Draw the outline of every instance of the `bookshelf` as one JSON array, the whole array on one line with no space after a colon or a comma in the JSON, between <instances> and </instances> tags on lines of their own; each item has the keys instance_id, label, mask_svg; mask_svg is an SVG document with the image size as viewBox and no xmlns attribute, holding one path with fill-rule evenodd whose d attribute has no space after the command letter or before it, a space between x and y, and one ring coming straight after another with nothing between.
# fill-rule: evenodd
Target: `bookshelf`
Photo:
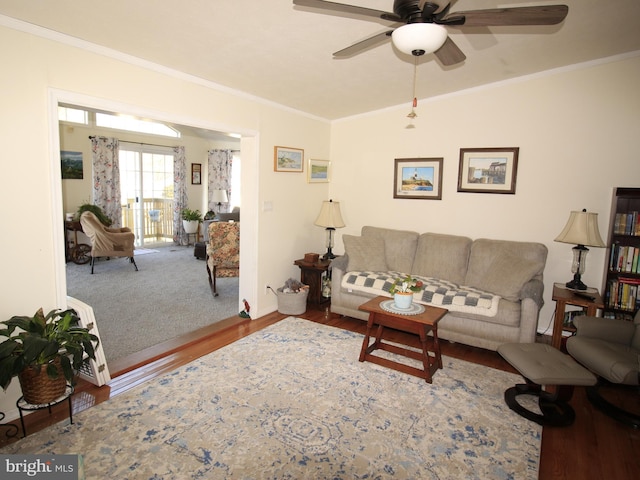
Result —
<instances>
[{"instance_id":1,"label":"bookshelf","mask_svg":"<svg viewBox=\"0 0 640 480\"><path fill-rule=\"evenodd\" d=\"M640 307L640 188L615 188L613 196L606 259L606 276L604 288L604 317L631 319Z\"/></svg>"}]
</instances>

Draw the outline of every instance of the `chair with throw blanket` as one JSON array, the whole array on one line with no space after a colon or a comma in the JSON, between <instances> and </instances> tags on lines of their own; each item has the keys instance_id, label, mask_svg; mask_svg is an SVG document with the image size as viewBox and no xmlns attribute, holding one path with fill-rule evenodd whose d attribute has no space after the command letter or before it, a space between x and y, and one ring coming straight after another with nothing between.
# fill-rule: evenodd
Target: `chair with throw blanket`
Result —
<instances>
[{"instance_id":1,"label":"chair with throw blanket","mask_svg":"<svg viewBox=\"0 0 640 480\"><path fill-rule=\"evenodd\" d=\"M133 232L128 228L110 228L101 223L92 212L86 211L81 214L80 220L84 233L91 239L91 273L94 274L94 267L95 259L99 257L128 257L137 272L138 268L134 259L134 243L135 237Z\"/></svg>"},{"instance_id":2,"label":"chair with throw blanket","mask_svg":"<svg viewBox=\"0 0 640 480\"><path fill-rule=\"evenodd\" d=\"M239 237L239 222L212 222L209 226L209 241L207 245L207 257L206 264L207 272L211 289L214 296L218 296L216 281L217 277L235 277L239 276L239 252L240 248Z\"/></svg>"},{"instance_id":3,"label":"chair with throw blanket","mask_svg":"<svg viewBox=\"0 0 640 480\"><path fill-rule=\"evenodd\" d=\"M637 408L640 394L640 311L637 312L633 322L614 319L582 316L574 318L574 324L577 331L576 335L567 339L567 351L579 362L601 378L596 386L587 388L587 394L590 401L599 409L613 418L636 428L640 428L640 414L637 410L632 412L621 408L604 398L598 389L608 382L620 385L625 385L632 391L633 405Z\"/></svg>"}]
</instances>

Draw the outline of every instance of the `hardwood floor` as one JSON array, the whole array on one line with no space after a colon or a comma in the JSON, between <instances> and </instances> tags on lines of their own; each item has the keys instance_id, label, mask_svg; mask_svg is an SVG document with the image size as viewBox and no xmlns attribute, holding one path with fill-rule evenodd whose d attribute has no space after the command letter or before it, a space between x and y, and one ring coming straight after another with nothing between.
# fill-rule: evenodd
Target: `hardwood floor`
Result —
<instances>
[{"instance_id":1,"label":"hardwood floor","mask_svg":"<svg viewBox=\"0 0 640 480\"><path fill-rule=\"evenodd\" d=\"M576 411L576 421L571 427L563 428L544 427L543 431L539 478L543 480L625 480L640 477L640 431L619 424L592 407L586 396L584 388L577 387L570 403ZM163 374L281 320L287 316L276 312L256 320L232 318L188 335L132 356L117 364L110 365L113 379L109 386L98 387L83 381L78 384L73 399L74 414L107 400L140 384ZM442 354L448 356L515 373L514 369L495 352L441 340ZM358 320L331 314L322 309L309 309L303 318L338 328L364 333L365 323ZM51 416L45 411L36 412L26 417L26 430L31 433L67 418L67 404L62 404L54 408ZM623 391L618 399L637 409L639 399L636 393ZM417 343L417 338L397 331L397 338L404 342ZM0 432L0 446L13 442L16 438L6 438L3 428ZM437 383L437 372L433 380Z\"/></svg>"}]
</instances>

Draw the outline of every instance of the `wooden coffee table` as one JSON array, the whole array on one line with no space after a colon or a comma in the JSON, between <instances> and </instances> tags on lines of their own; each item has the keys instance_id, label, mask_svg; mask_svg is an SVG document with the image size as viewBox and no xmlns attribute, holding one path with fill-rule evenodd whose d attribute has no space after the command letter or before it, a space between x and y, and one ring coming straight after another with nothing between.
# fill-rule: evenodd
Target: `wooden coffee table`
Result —
<instances>
[{"instance_id":1,"label":"wooden coffee table","mask_svg":"<svg viewBox=\"0 0 640 480\"><path fill-rule=\"evenodd\" d=\"M358 309L369 313L366 333L362 346L359 359L360 362L369 361L405 373L425 379L427 383L432 383L432 376L439 368L443 368L437 332L437 322L449 311L441 308L424 305L425 311L419 314L409 315L390 312L380 306L381 302L390 300L390 297L379 296L361 305ZM421 351L412 350L388 343L383 342L383 336L385 327L419 335L421 345ZM372 354L377 349L384 350L404 357L422 361L423 369L378 356ZM371 329L377 326L374 342L370 345ZM432 332L432 340L428 341L428 332Z\"/></svg>"}]
</instances>

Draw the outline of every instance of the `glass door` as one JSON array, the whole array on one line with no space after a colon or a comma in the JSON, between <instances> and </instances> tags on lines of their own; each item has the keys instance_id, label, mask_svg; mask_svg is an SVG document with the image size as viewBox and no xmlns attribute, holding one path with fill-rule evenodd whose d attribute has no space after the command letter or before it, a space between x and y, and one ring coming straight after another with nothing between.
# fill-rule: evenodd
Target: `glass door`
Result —
<instances>
[{"instance_id":1,"label":"glass door","mask_svg":"<svg viewBox=\"0 0 640 480\"><path fill-rule=\"evenodd\" d=\"M169 148L121 144L120 151L120 165L122 220L122 225L131 228L135 235L135 247L140 247L169 242L173 242L173 173L174 155Z\"/></svg>"}]
</instances>

